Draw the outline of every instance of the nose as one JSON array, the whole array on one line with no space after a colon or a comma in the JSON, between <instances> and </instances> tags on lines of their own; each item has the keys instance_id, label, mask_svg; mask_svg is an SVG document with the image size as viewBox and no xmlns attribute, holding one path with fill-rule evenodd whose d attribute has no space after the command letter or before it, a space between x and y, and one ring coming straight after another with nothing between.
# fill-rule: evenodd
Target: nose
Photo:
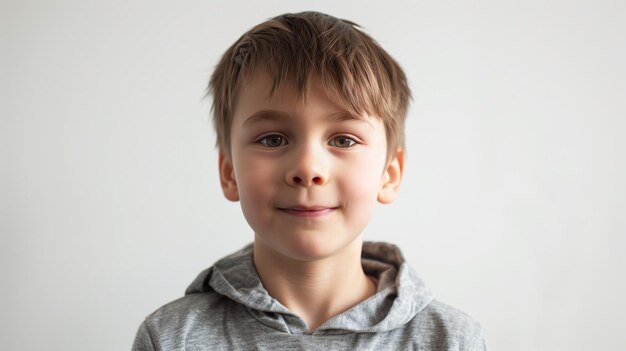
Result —
<instances>
[{"instance_id":1,"label":"nose","mask_svg":"<svg viewBox=\"0 0 626 351\"><path fill-rule=\"evenodd\" d=\"M292 155L292 160L289 161L289 167L286 173L286 182L292 186L298 186L309 187L315 185L324 185L328 180L328 160L323 150L319 150L320 146L302 145L300 150L296 150Z\"/></svg>"}]
</instances>

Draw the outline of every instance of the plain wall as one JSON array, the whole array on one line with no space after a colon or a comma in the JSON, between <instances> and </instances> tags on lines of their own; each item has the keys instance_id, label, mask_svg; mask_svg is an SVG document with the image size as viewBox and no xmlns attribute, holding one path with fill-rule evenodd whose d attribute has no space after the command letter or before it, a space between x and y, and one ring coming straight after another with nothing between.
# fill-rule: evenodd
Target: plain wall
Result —
<instances>
[{"instance_id":1,"label":"plain wall","mask_svg":"<svg viewBox=\"0 0 626 351\"><path fill-rule=\"evenodd\" d=\"M624 350L626 214L626 63L626 4L621 1L395 1L365 3L360 1L3 1L0 6L0 268L0 333L3 350L129 350L141 320L158 307L181 296L195 275L218 259L251 241L253 236L237 204L224 199L219 186L214 135L210 125L209 100L202 100L211 71L226 48L248 29L267 18L287 12L317 10L358 22L405 68L414 96L407 123L407 167L401 194L394 204L379 207L364 238L398 243L410 263L434 290L437 298L470 314L484 326L491 350Z\"/></svg>"}]
</instances>

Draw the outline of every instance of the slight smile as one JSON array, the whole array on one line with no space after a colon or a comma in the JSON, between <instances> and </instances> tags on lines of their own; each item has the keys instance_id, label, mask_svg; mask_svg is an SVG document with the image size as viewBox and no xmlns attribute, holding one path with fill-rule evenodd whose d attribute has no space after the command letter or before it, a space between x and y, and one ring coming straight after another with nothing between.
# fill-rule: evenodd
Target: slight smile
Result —
<instances>
[{"instance_id":1,"label":"slight smile","mask_svg":"<svg viewBox=\"0 0 626 351\"><path fill-rule=\"evenodd\" d=\"M314 208L277 208L281 211L287 214L299 217L318 217L326 215L332 213L337 207L329 208L331 207L316 207Z\"/></svg>"}]
</instances>

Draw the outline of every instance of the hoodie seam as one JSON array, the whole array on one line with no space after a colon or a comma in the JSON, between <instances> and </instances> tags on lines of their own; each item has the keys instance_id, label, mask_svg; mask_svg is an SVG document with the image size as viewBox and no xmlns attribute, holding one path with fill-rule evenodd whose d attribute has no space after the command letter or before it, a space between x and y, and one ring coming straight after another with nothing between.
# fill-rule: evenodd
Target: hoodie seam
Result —
<instances>
[{"instance_id":1,"label":"hoodie seam","mask_svg":"<svg viewBox=\"0 0 626 351\"><path fill-rule=\"evenodd\" d=\"M148 323L147 322L148 320L146 319L145 323L146 331L148 335L151 349L156 351L156 349L153 336Z\"/></svg>"},{"instance_id":2,"label":"hoodie seam","mask_svg":"<svg viewBox=\"0 0 626 351\"><path fill-rule=\"evenodd\" d=\"M251 308L248 306L243 305L243 306L248 314L260 324L266 328L278 331L282 333L284 333L294 335L291 331L289 327L285 324L289 332L285 332L284 330L271 326L265 323L251 312ZM276 313L278 312L273 312Z\"/></svg>"}]
</instances>

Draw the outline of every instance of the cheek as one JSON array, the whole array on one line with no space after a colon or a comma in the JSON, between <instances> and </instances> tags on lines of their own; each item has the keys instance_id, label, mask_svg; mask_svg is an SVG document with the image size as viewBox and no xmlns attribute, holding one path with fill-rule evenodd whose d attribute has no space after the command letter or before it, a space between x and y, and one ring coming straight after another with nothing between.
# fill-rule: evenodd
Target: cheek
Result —
<instances>
[{"instance_id":1,"label":"cheek","mask_svg":"<svg viewBox=\"0 0 626 351\"><path fill-rule=\"evenodd\" d=\"M366 168L357 172L353 178L345 181L343 185L349 195L350 199L346 199L351 202L352 206L356 206L363 207L367 205L373 205L368 207L372 207L376 200L378 194L380 182L380 174L373 172L371 168Z\"/></svg>"},{"instance_id":2,"label":"cheek","mask_svg":"<svg viewBox=\"0 0 626 351\"><path fill-rule=\"evenodd\" d=\"M360 156L357 161L353 163L351 167L345 169L343 174L341 183L342 191L345 197L350 213L361 220L369 220L374 210L381 183L382 171L384 163L384 155L372 154L373 155Z\"/></svg>"},{"instance_id":3,"label":"cheek","mask_svg":"<svg viewBox=\"0 0 626 351\"><path fill-rule=\"evenodd\" d=\"M276 167L271 167L265 162L259 162L259 160L254 158L241 158L237 164L235 172L240 199L240 204L245 218L253 228L259 223L263 215L264 210L271 208L272 202L272 186L276 181Z\"/></svg>"},{"instance_id":4,"label":"cheek","mask_svg":"<svg viewBox=\"0 0 626 351\"><path fill-rule=\"evenodd\" d=\"M383 170L386 160L386 150L383 143L378 142L370 151L362 155L359 155L353 164L352 170L351 172L354 184L354 187L358 187L365 197L376 197L380 188Z\"/></svg>"}]
</instances>

